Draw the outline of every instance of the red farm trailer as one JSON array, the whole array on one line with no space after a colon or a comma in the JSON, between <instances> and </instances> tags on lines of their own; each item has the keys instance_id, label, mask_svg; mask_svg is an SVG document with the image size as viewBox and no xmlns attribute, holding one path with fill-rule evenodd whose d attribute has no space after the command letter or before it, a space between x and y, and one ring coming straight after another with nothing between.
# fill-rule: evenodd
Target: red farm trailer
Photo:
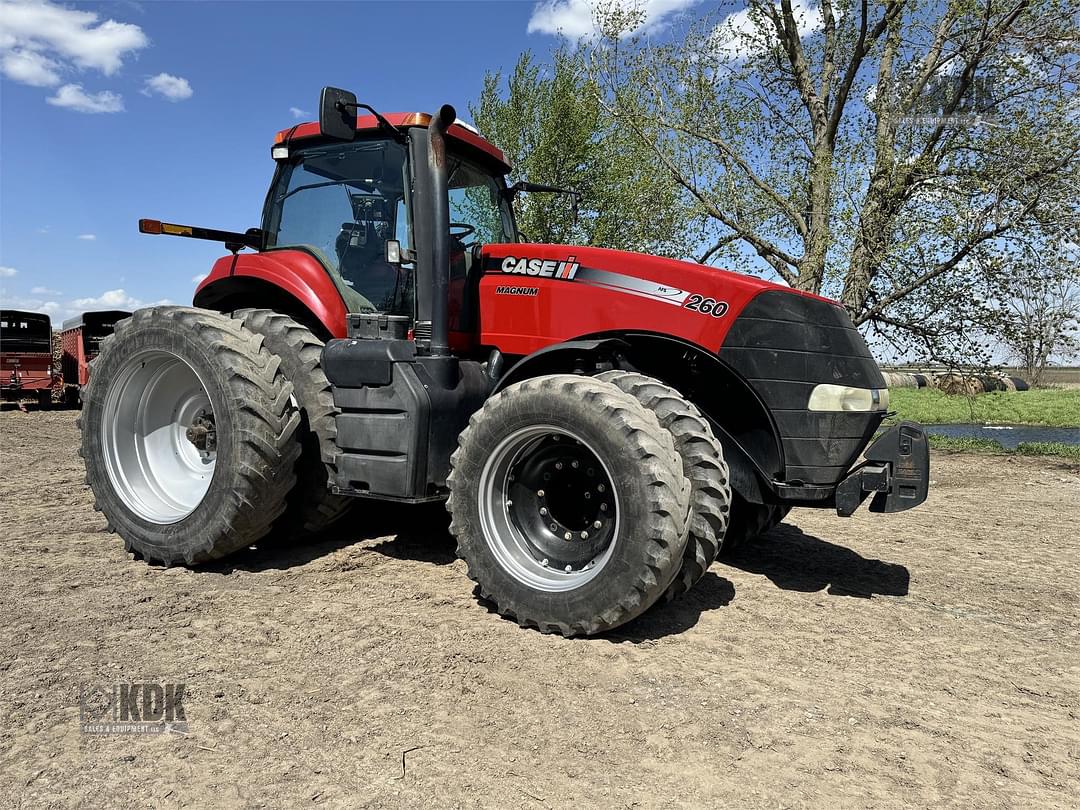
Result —
<instances>
[{"instance_id":1,"label":"red farm trailer","mask_svg":"<svg viewBox=\"0 0 1080 810\"><path fill-rule=\"evenodd\" d=\"M91 360L96 357L102 340L113 333L117 321L129 316L131 312L116 310L87 312L64 322L61 333L62 361L61 365L64 383L64 401L71 406L81 407L82 399L82 391L89 379L89 365Z\"/></svg>"},{"instance_id":2,"label":"red farm trailer","mask_svg":"<svg viewBox=\"0 0 1080 810\"><path fill-rule=\"evenodd\" d=\"M62 386L59 370L53 366L51 320L46 314L6 309L0 311L0 396L5 401L20 401L34 397L43 408L51 404L53 390Z\"/></svg>"}]
</instances>

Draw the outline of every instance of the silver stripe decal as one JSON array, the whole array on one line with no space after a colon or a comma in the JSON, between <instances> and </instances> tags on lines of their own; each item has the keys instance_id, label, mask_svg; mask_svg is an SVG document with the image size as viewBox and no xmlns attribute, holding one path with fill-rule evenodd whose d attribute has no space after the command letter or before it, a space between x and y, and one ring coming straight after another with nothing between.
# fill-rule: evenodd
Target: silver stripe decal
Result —
<instances>
[{"instance_id":1,"label":"silver stripe decal","mask_svg":"<svg viewBox=\"0 0 1080 810\"><path fill-rule=\"evenodd\" d=\"M576 276L575 281L649 298L682 307L690 294L683 290L651 281L614 272L585 267L581 267Z\"/></svg>"}]
</instances>

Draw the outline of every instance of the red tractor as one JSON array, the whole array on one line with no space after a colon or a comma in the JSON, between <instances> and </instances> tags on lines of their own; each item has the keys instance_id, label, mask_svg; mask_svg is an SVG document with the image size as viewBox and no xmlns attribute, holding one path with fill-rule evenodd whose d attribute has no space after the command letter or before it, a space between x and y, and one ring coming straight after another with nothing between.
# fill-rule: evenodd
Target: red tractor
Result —
<instances>
[{"instance_id":1,"label":"red tractor","mask_svg":"<svg viewBox=\"0 0 1080 810\"><path fill-rule=\"evenodd\" d=\"M87 312L64 322L60 335L62 351L61 365L64 381L64 401L70 406L77 407L81 406L83 391L89 379L89 364L98 354L102 341L112 333L118 321L129 316L129 312L117 310Z\"/></svg>"},{"instance_id":2,"label":"red tractor","mask_svg":"<svg viewBox=\"0 0 1080 810\"><path fill-rule=\"evenodd\" d=\"M53 391L62 385L60 373L53 360L51 322L49 316L44 314L14 310L0 310L0 399L22 403L24 399L35 398L41 408L46 408L51 405Z\"/></svg>"},{"instance_id":3,"label":"red tractor","mask_svg":"<svg viewBox=\"0 0 1080 810\"><path fill-rule=\"evenodd\" d=\"M82 414L82 453L98 507L128 548L153 563L193 565L222 557L272 534L292 539L324 529L355 502L357 521L375 501L446 502L459 552L483 596L520 624L572 636L611 629L693 586L720 552L770 528L793 506L829 508L848 516L869 496L871 511L893 512L919 505L928 495L927 439L919 426L902 422L873 439L887 413L888 391L862 337L838 303L747 276L668 259L596 248L526 243L516 229L512 201L518 193L561 193L563 189L504 181L510 167L499 150L455 119L455 111L380 115L345 90L323 89L318 121L279 132L271 149L276 166L259 227L238 233L141 220L140 231L222 241L230 251L198 287L192 307L153 307L119 322L93 365Z\"/></svg>"}]
</instances>

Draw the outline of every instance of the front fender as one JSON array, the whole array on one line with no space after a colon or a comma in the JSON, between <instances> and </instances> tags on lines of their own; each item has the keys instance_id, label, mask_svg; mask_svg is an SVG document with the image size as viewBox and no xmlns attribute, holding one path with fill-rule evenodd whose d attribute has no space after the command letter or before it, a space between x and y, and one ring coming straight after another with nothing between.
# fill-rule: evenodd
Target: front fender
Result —
<instances>
[{"instance_id":1,"label":"front fender","mask_svg":"<svg viewBox=\"0 0 1080 810\"><path fill-rule=\"evenodd\" d=\"M313 319L319 322L331 337L344 338L347 334L347 310L343 297L324 266L311 255L303 251L283 249L251 254L237 254L220 258L216 261L210 274L196 288L193 304L198 307L220 310L222 301L229 301L228 308L260 305L259 301L236 302L236 298L252 281L269 285L288 294L310 312Z\"/></svg>"},{"instance_id":2,"label":"front fender","mask_svg":"<svg viewBox=\"0 0 1080 810\"><path fill-rule=\"evenodd\" d=\"M496 383L493 394L515 383L525 379L551 373L564 373L573 368L578 359L588 357L594 360L599 355L614 356L628 347L626 342L618 338L568 341L547 346L526 356L513 365Z\"/></svg>"}]
</instances>

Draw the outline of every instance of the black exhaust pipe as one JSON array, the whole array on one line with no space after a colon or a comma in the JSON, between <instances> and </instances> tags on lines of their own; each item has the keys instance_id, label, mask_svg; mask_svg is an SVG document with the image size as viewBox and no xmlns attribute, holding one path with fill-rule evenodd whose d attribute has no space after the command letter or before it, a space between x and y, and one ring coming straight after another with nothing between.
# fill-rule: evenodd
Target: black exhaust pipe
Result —
<instances>
[{"instance_id":1,"label":"black exhaust pipe","mask_svg":"<svg viewBox=\"0 0 1080 810\"><path fill-rule=\"evenodd\" d=\"M432 243L431 256L432 270L430 355L434 357L446 357L450 355L448 305L450 264L448 182L445 135L449 127L456 119L456 112L453 106L447 104L442 106L436 116L431 119L428 128L428 166L430 186L432 193Z\"/></svg>"}]
</instances>

